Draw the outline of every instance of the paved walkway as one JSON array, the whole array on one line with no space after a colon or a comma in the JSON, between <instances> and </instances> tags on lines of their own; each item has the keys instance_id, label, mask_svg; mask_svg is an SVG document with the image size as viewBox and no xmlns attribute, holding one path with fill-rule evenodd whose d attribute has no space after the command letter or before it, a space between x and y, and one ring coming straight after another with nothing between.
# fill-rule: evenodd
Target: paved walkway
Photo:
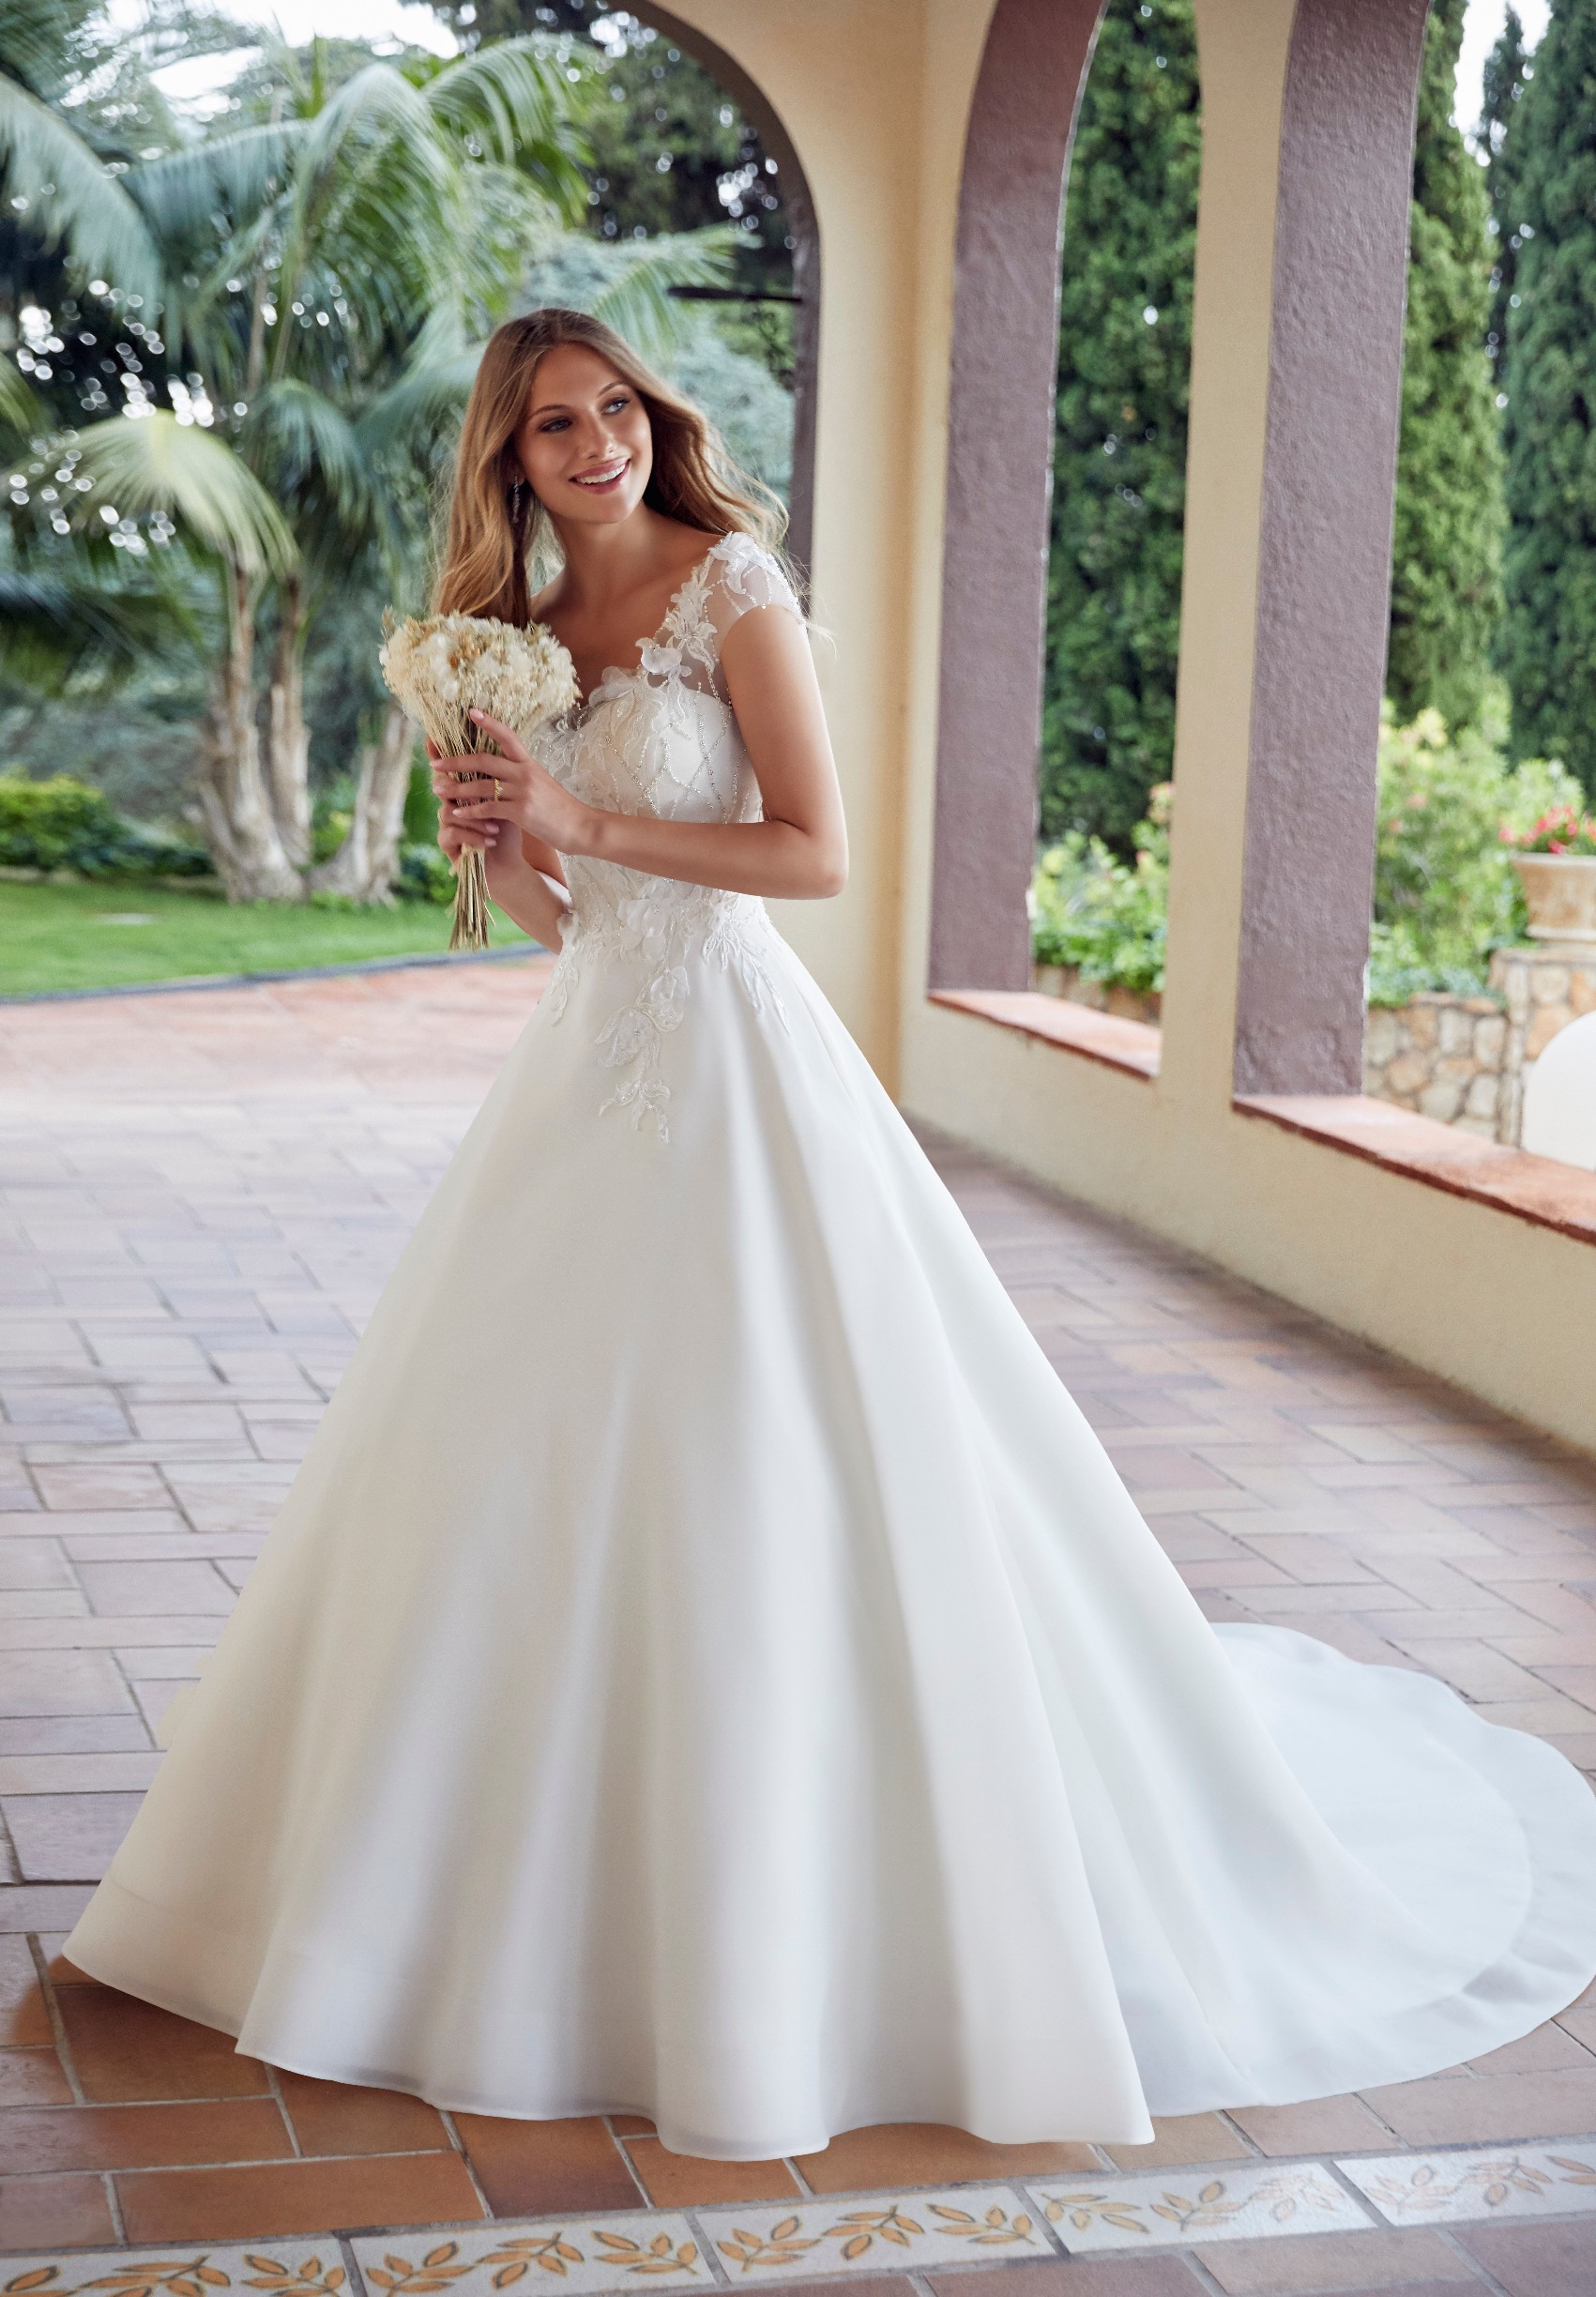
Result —
<instances>
[{"instance_id":1,"label":"paved walkway","mask_svg":"<svg viewBox=\"0 0 1596 2297\"><path fill-rule=\"evenodd\" d=\"M977 2272L1013 2274L1010 2297L1188 2297L1312 2289L1566 2297L1596 2291L1596 1994L1526 2041L1446 2076L1309 2106L1167 2122L1152 2148L994 2147L930 2126L859 2131L805 2159L730 2166L671 2156L635 2118L527 2124L437 2112L414 2099L279 2075L216 2036L83 1980L58 1948L156 1766L150 1725L217 1632L392 1257L543 980L537 961L0 1010L3 1346L0 1377L0 2297L95 2289L192 2297L234 2285L300 2297L487 2292L546 2271L579 2289L876 2276L876 2297L974 2297ZM1183 1572L1215 1617L1288 1620L1360 1656L1435 1671L1496 1718L1541 1732L1596 1770L1596 1468L1217 1272L952 1149L936 1154L990 1253Z\"/></svg>"}]
</instances>

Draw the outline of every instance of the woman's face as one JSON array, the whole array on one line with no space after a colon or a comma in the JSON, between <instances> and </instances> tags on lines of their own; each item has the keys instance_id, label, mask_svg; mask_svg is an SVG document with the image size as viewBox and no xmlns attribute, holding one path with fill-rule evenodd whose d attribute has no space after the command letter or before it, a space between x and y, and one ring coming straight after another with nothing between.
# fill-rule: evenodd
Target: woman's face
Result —
<instances>
[{"instance_id":1,"label":"woman's face","mask_svg":"<svg viewBox=\"0 0 1596 2297\"><path fill-rule=\"evenodd\" d=\"M652 469L652 436L647 414L636 392L603 357L585 345L569 343L546 353L536 369L529 404L513 442L525 479L556 523L616 524L629 515L641 501Z\"/></svg>"}]
</instances>

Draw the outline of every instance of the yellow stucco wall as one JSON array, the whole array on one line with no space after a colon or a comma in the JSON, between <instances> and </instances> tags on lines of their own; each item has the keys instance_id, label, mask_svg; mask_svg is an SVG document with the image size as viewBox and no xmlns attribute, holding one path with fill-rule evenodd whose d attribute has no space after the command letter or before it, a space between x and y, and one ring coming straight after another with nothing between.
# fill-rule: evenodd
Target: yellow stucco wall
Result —
<instances>
[{"instance_id":1,"label":"yellow stucco wall","mask_svg":"<svg viewBox=\"0 0 1596 2297\"><path fill-rule=\"evenodd\" d=\"M834 633L821 668L850 818L854 875L841 903L784 905L780 921L904 1105L1074 1194L1133 1220L1574 1441L1596 1445L1596 1386L1582 1344L1596 1328L1596 1250L1236 1114L1230 1101L1281 99L1293 0L1196 0L1205 114L1176 768L1181 800L1173 870L1163 1075L1152 1086L925 1000L953 238L965 128L992 0L676 0L676 10L732 52L781 111L818 205L823 260L814 559L817 613Z\"/></svg>"},{"instance_id":2,"label":"yellow stucco wall","mask_svg":"<svg viewBox=\"0 0 1596 2297\"><path fill-rule=\"evenodd\" d=\"M771 97L801 158L819 215L822 271L814 520L813 613L825 631L819 663L847 810L851 855L850 886L837 903L775 905L777 920L883 1075L892 1077L899 1024L902 831L906 758L904 673L910 621L922 595L917 525L904 508L914 499L924 429L916 334L919 319L923 21L917 0L696 0L673 11L730 52Z\"/></svg>"}]
</instances>

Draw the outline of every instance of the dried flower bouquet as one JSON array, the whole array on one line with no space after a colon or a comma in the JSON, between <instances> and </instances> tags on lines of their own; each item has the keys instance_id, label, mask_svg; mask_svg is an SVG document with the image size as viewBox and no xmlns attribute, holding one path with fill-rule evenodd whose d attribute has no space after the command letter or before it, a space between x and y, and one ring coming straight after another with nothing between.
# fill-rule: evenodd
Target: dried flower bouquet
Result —
<instances>
[{"instance_id":1,"label":"dried flower bouquet","mask_svg":"<svg viewBox=\"0 0 1596 2297\"><path fill-rule=\"evenodd\" d=\"M497 754L495 744L469 717L472 709L484 710L528 741L537 728L576 705L580 690L570 653L545 625L535 623L524 628L491 619L457 615L396 620L390 610L384 616L385 642L378 657L386 682L407 715L442 755ZM483 950L489 942L488 899L484 858L478 848L465 848L455 862L456 896L449 949Z\"/></svg>"}]
</instances>

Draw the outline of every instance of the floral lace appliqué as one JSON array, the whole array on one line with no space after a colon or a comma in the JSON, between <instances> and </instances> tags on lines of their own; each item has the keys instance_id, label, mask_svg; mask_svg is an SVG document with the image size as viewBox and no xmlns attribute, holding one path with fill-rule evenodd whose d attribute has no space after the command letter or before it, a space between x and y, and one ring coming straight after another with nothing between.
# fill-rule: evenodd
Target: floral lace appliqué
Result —
<instances>
[{"instance_id":1,"label":"floral lace appliqu\u00e9","mask_svg":"<svg viewBox=\"0 0 1596 2297\"><path fill-rule=\"evenodd\" d=\"M582 963L594 958L632 960L637 985L631 998L613 1012L595 1038L600 1064L620 1073L600 1110L629 1109L635 1128L651 1125L660 1143L667 1142L670 1089L661 1073L662 1042L681 1023L688 1010L695 964L707 961L734 975L757 1010L772 1012L785 1028L791 1026L769 966L769 928L762 907L752 898L663 879L649 879L646 891L617 904L607 918L572 920L545 998L554 1025L563 1017Z\"/></svg>"},{"instance_id":2,"label":"floral lace appliqu\u00e9","mask_svg":"<svg viewBox=\"0 0 1596 2297\"><path fill-rule=\"evenodd\" d=\"M776 603L802 616L776 561L749 537L734 533L712 546L680 587L660 630L639 647L637 668L608 670L584 708L552 735L545 762L568 788L605 809L678 819L731 821L760 818L758 789L719 671L720 638L743 611ZM616 1083L600 1111L630 1110L633 1125L667 1141L670 1088L661 1072L663 1046L689 1012L694 975L707 961L733 977L754 1006L791 1027L770 965L777 939L758 898L653 875L578 856L564 863L572 900L544 1003L552 1025L560 1022L582 973L615 977L629 994L613 1009L595 1038L598 1064L615 1073Z\"/></svg>"}]
</instances>

